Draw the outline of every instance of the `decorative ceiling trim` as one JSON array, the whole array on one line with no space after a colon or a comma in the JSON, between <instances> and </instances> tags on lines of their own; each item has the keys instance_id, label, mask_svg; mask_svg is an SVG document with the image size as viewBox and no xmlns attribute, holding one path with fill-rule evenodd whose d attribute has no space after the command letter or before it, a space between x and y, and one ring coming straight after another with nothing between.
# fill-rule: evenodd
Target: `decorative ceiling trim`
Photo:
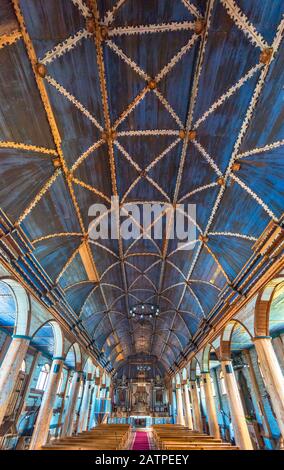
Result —
<instances>
[{"instance_id":1,"label":"decorative ceiling trim","mask_svg":"<svg viewBox=\"0 0 284 470\"><path fill-rule=\"evenodd\" d=\"M19 150L17 149L33 152L45 154L45 155L58 156L58 154L56 150L38 146L28 144L9 141L0 141L0 148L5 148Z\"/></svg>"},{"instance_id":2,"label":"decorative ceiling trim","mask_svg":"<svg viewBox=\"0 0 284 470\"><path fill-rule=\"evenodd\" d=\"M12 31L12 32L1 35L0 36L0 49L5 48L3 47L8 46L12 45L20 39L22 38L22 35L20 31L18 30L17 30Z\"/></svg>"}]
</instances>

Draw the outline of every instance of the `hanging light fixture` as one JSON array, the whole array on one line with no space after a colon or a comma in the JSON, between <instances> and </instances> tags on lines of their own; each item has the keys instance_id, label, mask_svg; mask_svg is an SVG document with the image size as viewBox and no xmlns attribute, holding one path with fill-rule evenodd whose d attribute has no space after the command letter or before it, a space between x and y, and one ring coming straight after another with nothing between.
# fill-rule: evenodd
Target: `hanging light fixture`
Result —
<instances>
[{"instance_id":1,"label":"hanging light fixture","mask_svg":"<svg viewBox=\"0 0 284 470\"><path fill-rule=\"evenodd\" d=\"M154 304L146 302L142 302L136 304L130 308L129 313L129 317L134 318L138 317L137 318L141 320L146 319L152 319L154 315L155 316L157 317L159 315L160 311L158 304Z\"/></svg>"}]
</instances>

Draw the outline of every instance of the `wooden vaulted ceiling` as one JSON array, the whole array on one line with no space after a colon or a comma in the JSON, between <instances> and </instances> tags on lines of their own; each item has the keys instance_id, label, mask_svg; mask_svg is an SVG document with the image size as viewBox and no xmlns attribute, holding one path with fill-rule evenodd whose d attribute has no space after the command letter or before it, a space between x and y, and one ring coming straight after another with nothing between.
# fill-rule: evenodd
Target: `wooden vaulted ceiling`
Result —
<instances>
[{"instance_id":1,"label":"wooden vaulted ceiling","mask_svg":"<svg viewBox=\"0 0 284 470\"><path fill-rule=\"evenodd\" d=\"M88 333L114 368L131 356L143 353L154 356L168 370L188 345L217 302L224 287L231 284L252 255L252 247L270 221L280 219L284 206L283 167L284 122L283 115L283 1L204 0L0 0L0 206L13 225L20 227L32 243L34 257L53 282L64 290L67 301ZM152 201L171 204L184 203L196 204L196 244L192 250L178 250L178 240L155 240L143 237L137 240L99 240L95 243L88 240L88 208L95 203L110 205L112 196L119 196L121 203ZM160 317L143 324L128 318L128 310L142 300L160 304Z\"/></svg>"}]
</instances>

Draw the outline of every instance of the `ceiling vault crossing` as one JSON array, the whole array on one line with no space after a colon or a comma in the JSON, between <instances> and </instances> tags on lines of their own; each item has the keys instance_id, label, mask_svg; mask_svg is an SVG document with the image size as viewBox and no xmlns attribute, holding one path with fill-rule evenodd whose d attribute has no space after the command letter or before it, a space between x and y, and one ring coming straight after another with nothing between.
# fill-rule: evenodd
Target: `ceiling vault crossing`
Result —
<instances>
[{"instance_id":1,"label":"ceiling vault crossing","mask_svg":"<svg viewBox=\"0 0 284 470\"><path fill-rule=\"evenodd\" d=\"M75 326L79 326L112 369L117 369L132 355L154 356L169 370L195 345L195 338L226 303L226 295L244 295L247 283L252 282L269 266L270 260L260 255L258 240L270 224L282 226L284 201L283 175L283 61L284 7L282 1L255 0L253 7L242 0L154 0L150 3L139 0L50 0L4 0L0 15L0 63L6 63L0 70L0 85L4 92L0 98L0 223L9 229L0 236L8 255L7 235L23 240L33 264L33 277L29 283L36 289L59 292ZM177 213L197 232L195 238L181 242L170 234L175 230ZM133 203L140 207L155 203L165 208L145 223L144 214L139 222L130 210ZM134 307L144 303L159 305L160 314L142 321L129 315ZM110 216L115 218L116 237L92 239L91 232L100 222L110 228ZM140 236L126 240L121 234L119 225L127 216ZM105 205L105 211L91 220L89 210L95 204ZM28 262L20 257L15 262L23 276L27 276ZM188 204L196 207L196 219L184 207ZM162 228L162 237L154 237L159 223ZM114 197L120 202L113 208Z\"/></svg>"}]
</instances>

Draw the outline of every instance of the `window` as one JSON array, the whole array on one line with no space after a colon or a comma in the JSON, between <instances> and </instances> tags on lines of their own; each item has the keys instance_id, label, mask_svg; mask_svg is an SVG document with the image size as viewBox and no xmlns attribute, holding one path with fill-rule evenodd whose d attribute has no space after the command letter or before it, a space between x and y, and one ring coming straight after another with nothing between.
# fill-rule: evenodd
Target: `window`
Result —
<instances>
[{"instance_id":1,"label":"window","mask_svg":"<svg viewBox=\"0 0 284 470\"><path fill-rule=\"evenodd\" d=\"M211 380L212 394L214 398L216 395L215 386L213 378L211 376Z\"/></svg>"},{"instance_id":2,"label":"window","mask_svg":"<svg viewBox=\"0 0 284 470\"><path fill-rule=\"evenodd\" d=\"M83 392L83 386L84 386L83 382L81 382L78 395L78 399L81 399Z\"/></svg>"},{"instance_id":3,"label":"window","mask_svg":"<svg viewBox=\"0 0 284 470\"><path fill-rule=\"evenodd\" d=\"M23 360L20 368L20 371L24 373L26 372L26 364L25 360Z\"/></svg>"},{"instance_id":4,"label":"window","mask_svg":"<svg viewBox=\"0 0 284 470\"><path fill-rule=\"evenodd\" d=\"M36 389L44 391L46 389L48 377L50 371L50 367L47 363L42 366L37 382L36 387Z\"/></svg>"},{"instance_id":5,"label":"window","mask_svg":"<svg viewBox=\"0 0 284 470\"><path fill-rule=\"evenodd\" d=\"M57 392L57 394L60 394L62 392L63 376L63 371L62 371L59 381Z\"/></svg>"},{"instance_id":6,"label":"window","mask_svg":"<svg viewBox=\"0 0 284 470\"><path fill-rule=\"evenodd\" d=\"M69 397L70 395L72 383L72 376L69 376L68 380L67 389L66 389L67 391L66 396Z\"/></svg>"},{"instance_id":7,"label":"window","mask_svg":"<svg viewBox=\"0 0 284 470\"><path fill-rule=\"evenodd\" d=\"M205 398L205 392L203 382L201 382L200 385L200 397L203 401Z\"/></svg>"},{"instance_id":8,"label":"window","mask_svg":"<svg viewBox=\"0 0 284 470\"><path fill-rule=\"evenodd\" d=\"M228 394L227 393L226 389L224 376L222 370L220 373L220 383L221 393L224 395Z\"/></svg>"}]
</instances>

